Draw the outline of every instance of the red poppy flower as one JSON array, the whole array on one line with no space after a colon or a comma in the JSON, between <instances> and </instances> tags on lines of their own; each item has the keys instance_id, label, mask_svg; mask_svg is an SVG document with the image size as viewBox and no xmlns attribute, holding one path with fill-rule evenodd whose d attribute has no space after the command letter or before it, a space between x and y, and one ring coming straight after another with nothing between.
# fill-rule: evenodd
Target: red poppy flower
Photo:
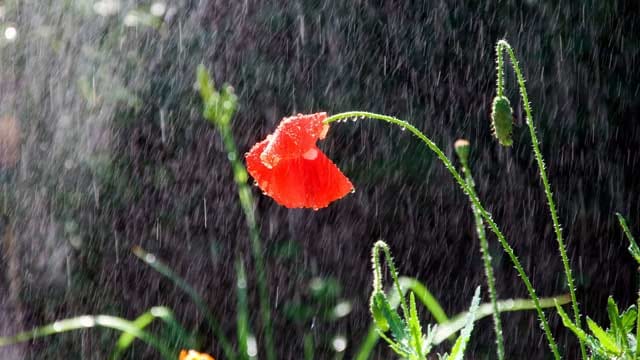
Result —
<instances>
[{"instance_id":1,"label":"red poppy flower","mask_svg":"<svg viewBox=\"0 0 640 360\"><path fill-rule=\"evenodd\" d=\"M327 116L326 112L307 115L301 114L283 119L273 134L269 135L266 139L254 145L252 149L245 155L248 171L266 195L270 196L280 205L290 208L323 208L333 201L341 198L353 190L353 185L336 166L316 145L317 140L325 138L330 126L323 123Z\"/></svg>"}]
</instances>

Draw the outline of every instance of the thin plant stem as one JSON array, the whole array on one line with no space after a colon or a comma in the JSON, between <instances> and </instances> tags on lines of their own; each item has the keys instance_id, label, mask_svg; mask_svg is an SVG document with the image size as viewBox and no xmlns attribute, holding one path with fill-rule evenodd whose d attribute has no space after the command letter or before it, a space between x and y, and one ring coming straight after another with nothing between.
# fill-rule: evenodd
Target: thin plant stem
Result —
<instances>
[{"instance_id":1,"label":"thin plant stem","mask_svg":"<svg viewBox=\"0 0 640 360\"><path fill-rule=\"evenodd\" d=\"M515 253L496 224L493 220L491 214L483 207L473 189L469 187L452 163L438 146L418 129L405 121L389 116L369 112L355 111L336 114L329 117L324 122L328 124L336 121L357 118L368 118L385 121L399 126L408 130L424 142L427 146L443 163L447 170L451 173L455 180L476 207L486 222L497 237L501 245L512 261L530 296L533 301L550 348L556 360L561 358L555 341L552 334L546 317L540 305L539 299L531 283Z\"/></svg>"},{"instance_id":2,"label":"thin plant stem","mask_svg":"<svg viewBox=\"0 0 640 360\"><path fill-rule=\"evenodd\" d=\"M239 360L249 360L248 345L248 339L250 330L249 323L249 315L247 295L247 281L244 263L240 257L236 261L236 279L237 303L237 312L236 316L237 322L237 331L239 347Z\"/></svg>"},{"instance_id":3,"label":"thin plant stem","mask_svg":"<svg viewBox=\"0 0 640 360\"><path fill-rule=\"evenodd\" d=\"M562 231L551 189L549 183L545 164L541 152L533 121L532 111L525 85L525 80L522 74L518 61L512 48L505 40L499 40L496 46L496 53L498 60L498 81L497 88L500 96L504 85L503 67L502 56L505 49L509 56L518 81L520 93L525 111L527 123L531 137L532 145L539 170L553 224L554 229L562 262L570 293L575 322L578 328L582 329L580 313L575 291L575 285L566 250L566 246L563 239ZM587 360L586 348L583 340L579 339L582 359Z\"/></svg>"},{"instance_id":4,"label":"thin plant stem","mask_svg":"<svg viewBox=\"0 0 640 360\"><path fill-rule=\"evenodd\" d=\"M496 336L496 351L499 360L504 360L504 344L500 314L498 309L497 294L493 269L491 262L491 253L490 255L484 224L481 213L472 202L471 207L474 216L476 227L476 231L479 239L481 254L483 260L485 273L491 304L493 308L493 314L494 328ZM461 162L467 185L475 191L475 185L467 159L459 157Z\"/></svg>"},{"instance_id":5,"label":"thin plant stem","mask_svg":"<svg viewBox=\"0 0 640 360\"><path fill-rule=\"evenodd\" d=\"M409 309L403 294L404 294L401 287L398 276L389 247L384 241L380 240L374 244L373 253L374 275L374 291L383 291L382 284L382 272L379 257L379 252L383 251L385 255L387 266L392 276L394 284L400 298L400 303L405 317L409 316Z\"/></svg>"},{"instance_id":6,"label":"thin plant stem","mask_svg":"<svg viewBox=\"0 0 640 360\"><path fill-rule=\"evenodd\" d=\"M634 258L638 264L637 270L640 275L640 250L638 247L637 243L628 226L626 220L622 214L616 213L619 223L629 242L628 250ZM640 279L638 282L638 295L637 306L638 314L636 317L636 339L640 339ZM640 346L636 345L636 350L634 356L636 360L640 359Z\"/></svg>"},{"instance_id":7,"label":"thin plant stem","mask_svg":"<svg viewBox=\"0 0 640 360\"><path fill-rule=\"evenodd\" d=\"M0 337L0 347L30 341L37 338L48 336L70 331L98 327L116 330L130 335L146 343L158 351L167 360L175 359L175 355L165 342L151 334L138 328L133 322L117 317L106 315L98 315L94 316L88 315L62 320L59 320L51 324L29 331L20 333L8 338L4 338Z\"/></svg>"},{"instance_id":8,"label":"thin plant stem","mask_svg":"<svg viewBox=\"0 0 640 360\"><path fill-rule=\"evenodd\" d=\"M248 177L246 169L239 158L237 149L229 124L222 124L218 126L229 160L231 163L235 181L238 188L238 194L240 203L246 219L246 223L249 230L250 245L254 262L258 286L259 300L259 307L263 325L263 336L265 340L266 356L267 360L276 360L275 346L273 339L273 329L271 315L271 311L266 274L266 269L260 236L256 220L254 206L254 201L249 187L247 183Z\"/></svg>"},{"instance_id":9,"label":"thin plant stem","mask_svg":"<svg viewBox=\"0 0 640 360\"><path fill-rule=\"evenodd\" d=\"M175 286L183 290L193 301L197 307L203 314L223 352L228 358L236 358L236 353L231 344L225 335L220 325L202 297L199 294L188 282L177 274L168 266L161 261L154 255L147 252L139 246L135 246L132 250L135 256L136 256L156 271L173 282Z\"/></svg>"}]
</instances>

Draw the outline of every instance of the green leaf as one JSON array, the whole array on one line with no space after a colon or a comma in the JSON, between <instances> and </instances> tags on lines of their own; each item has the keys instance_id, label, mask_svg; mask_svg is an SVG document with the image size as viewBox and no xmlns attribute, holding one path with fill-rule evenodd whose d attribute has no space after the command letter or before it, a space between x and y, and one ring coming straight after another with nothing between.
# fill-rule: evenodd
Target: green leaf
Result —
<instances>
[{"instance_id":1,"label":"green leaf","mask_svg":"<svg viewBox=\"0 0 640 360\"><path fill-rule=\"evenodd\" d=\"M617 345L615 340L603 329L596 323L587 316L587 324L589 328L594 335L602 346L609 352L615 355L619 355L622 353L622 349Z\"/></svg>"},{"instance_id":2,"label":"green leaf","mask_svg":"<svg viewBox=\"0 0 640 360\"><path fill-rule=\"evenodd\" d=\"M624 332L627 333L631 333L634 328L636 320L637 315L637 311L635 305L631 305L621 316L621 324Z\"/></svg>"},{"instance_id":3,"label":"green leaf","mask_svg":"<svg viewBox=\"0 0 640 360\"><path fill-rule=\"evenodd\" d=\"M423 346L422 353L426 356L429 354L435 341L435 336L437 333L437 329L438 325L427 325L427 334L425 339L423 342Z\"/></svg>"},{"instance_id":4,"label":"green leaf","mask_svg":"<svg viewBox=\"0 0 640 360\"><path fill-rule=\"evenodd\" d=\"M411 335L411 347L417 352L418 358L422 359L423 339L422 330L418 316L414 292L410 292L410 304L409 313L407 317L407 321L409 330Z\"/></svg>"},{"instance_id":5,"label":"green leaf","mask_svg":"<svg viewBox=\"0 0 640 360\"><path fill-rule=\"evenodd\" d=\"M20 333L10 337L0 337L0 347L6 346L29 341L38 338L57 334L70 331L98 327L111 329L130 334L136 338L146 343L157 350L165 359L170 360L175 359L175 354L167 346L167 339L160 339L153 335L141 329L131 321L117 317L106 315L98 315L94 316L88 315L78 317L60 320L54 322L48 325L43 326L30 331Z\"/></svg>"},{"instance_id":6,"label":"green leaf","mask_svg":"<svg viewBox=\"0 0 640 360\"><path fill-rule=\"evenodd\" d=\"M623 231L628 239L630 244L628 250L640 266L640 248L636 242L628 227L625 219L620 213L616 213L621 227L622 227Z\"/></svg>"},{"instance_id":7,"label":"green leaf","mask_svg":"<svg viewBox=\"0 0 640 360\"><path fill-rule=\"evenodd\" d=\"M465 327L463 328L450 353L449 358L455 360L462 360L464 356L464 352L468 343L470 339L471 333L473 329L477 311L479 306L480 298L480 288L479 285L476 289L468 314Z\"/></svg>"},{"instance_id":8,"label":"green leaf","mask_svg":"<svg viewBox=\"0 0 640 360\"><path fill-rule=\"evenodd\" d=\"M244 263L240 257L236 261L236 279L237 301L237 310L236 319L239 350L239 359L249 359L248 347L250 330L249 312L247 288L247 278Z\"/></svg>"},{"instance_id":9,"label":"green leaf","mask_svg":"<svg viewBox=\"0 0 640 360\"><path fill-rule=\"evenodd\" d=\"M215 317L206 304L204 300L190 284L152 254L147 252L139 246L134 246L133 251L134 255L163 276L171 281L174 285L182 290L187 294L202 313L205 319L209 324L217 341L221 346L226 358L232 359L237 357L234 350L229 341L223 332Z\"/></svg>"},{"instance_id":10,"label":"green leaf","mask_svg":"<svg viewBox=\"0 0 640 360\"><path fill-rule=\"evenodd\" d=\"M155 319L159 319L166 323L173 330L179 339L188 343L183 345L188 345L193 348L194 344L189 341L190 335L178 322L169 308L161 307L153 307L148 311L141 315L132 322L132 325L141 331L151 324ZM133 343L136 338L136 336L131 333L123 332L116 343L115 348L110 358L114 360L121 358L124 353Z\"/></svg>"},{"instance_id":11,"label":"green leaf","mask_svg":"<svg viewBox=\"0 0 640 360\"><path fill-rule=\"evenodd\" d=\"M570 318L562 308L560 303L556 302L556 308L559 315L560 316L564 326L573 332L580 340L585 341L589 336L583 330L576 326Z\"/></svg>"},{"instance_id":12,"label":"green leaf","mask_svg":"<svg viewBox=\"0 0 640 360\"><path fill-rule=\"evenodd\" d=\"M618 307L613 298L609 296L607 305L608 313L610 320L610 329L614 336L617 345L622 347L625 352L628 351L628 346L627 335L622 325Z\"/></svg>"},{"instance_id":13,"label":"green leaf","mask_svg":"<svg viewBox=\"0 0 640 360\"><path fill-rule=\"evenodd\" d=\"M387 322L392 335L396 342L402 343L402 342L406 343L408 338L408 331L407 326L398 314L391 306L387 300L383 293L378 292L374 297L374 305L380 312Z\"/></svg>"},{"instance_id":14,"label":"green leaf","mask_svg":"<svg viewBox=\"0 0 640 360\"><path fill-rule=\"evenodd\" d=\"M197 83L199 91L204 104L208 104L210 100L215 91L214 87L211 81L208 71L204 65L200 64L197 69Z\"/></svg>"}]
</instances>

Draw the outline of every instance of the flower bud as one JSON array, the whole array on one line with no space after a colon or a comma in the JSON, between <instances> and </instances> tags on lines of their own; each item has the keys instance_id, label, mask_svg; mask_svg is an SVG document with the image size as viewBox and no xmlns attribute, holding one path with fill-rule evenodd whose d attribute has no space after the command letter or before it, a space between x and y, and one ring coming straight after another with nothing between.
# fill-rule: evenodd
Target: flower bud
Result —
<instances>
[{"instance_id":1,"label":"flower bud","mask_svg":"<svg viewBox=\"0 0 640 360\"><path fill-rule=\"evenodd\" d=\"M503 96L496 96L493 101L491 117L492 121L493 134L498 140L501 145L506 146L511 146L513 142L512 138L513 118L513 113L508 99Z\"/></svg>"},{"instance_id":2,"label":"flower bud","mask_svg":"<svg viewBox=\"0 0 640 360\"><path fill-rule=\"evenodd\" d=\"M466 163L468 160L469 155L470 151L470 144L468 140L464 139L458 139L454 144L454 148L459 158L462 163Z\"/></svg>"}]
</instances>

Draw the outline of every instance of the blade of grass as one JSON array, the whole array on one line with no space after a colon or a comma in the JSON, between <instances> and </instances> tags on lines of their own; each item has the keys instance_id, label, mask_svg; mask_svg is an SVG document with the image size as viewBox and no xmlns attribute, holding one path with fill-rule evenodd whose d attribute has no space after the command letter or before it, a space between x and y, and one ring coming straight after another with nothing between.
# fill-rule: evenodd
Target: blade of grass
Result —
<instances>
[{"instance_id":1,"label":"blade of grass","mask_svg":"<svg viewBox=\"0 0 640 360\"><path fill-rule=\"evenodd\" d=\"M240 258L236 262L236 270L237 310L237 330L240 355L239 359L249 359L248 350L248 341L250 329L249 318L247 292L247 280L245 270L244 263Z\"/></svg>"},{"instance_id":2,"label":"blade of grass","mask_svg":"<svg viewBox=\"0 0 640 360\"><path fill-rule=\"evenodd\" d=\"M304 360L313 360L314 358L314 342L313 335L309 333L305 333L303 340L304 344Z\"/></svg>"},{"instance_id":3,"label":"blade of grass","mask_svg":"<svg viewBox=\"0 0 640 360\"><path fill-rule=\"evenodd\" d=\"M179 339L187 339L191 336L176 320L171 310L165 307L154 307L144 313L134 320L132 324L140 330L144 330L148 326L156 319L160 319L177 332ZM133 343L136 337L129 333L122 333L117 342L112 353L111 359L114 360L120 359L124 353ZM193 347L192 343L187 347Z\"/></svg>"},{"instance_id":4,"label":"blade of grass","mask_svg":"<svg viewBox=\"0 0 640 360\"><path fill-rule=\"evenodd\" d=\"M176 286L185 292L191 298L194 303L203 314L207 322L211 328L225 355L225 358L234 359L237 357L235 351L226 337L214 316L207 306L205 302L195 289L166 265L156 258L156 256L148 252L136 245L133 249L134 254L153 269L167 278Z\"/></svg>"},{"instance_id":5,"label":"blade of grass","mask_svg":"<svg viewBox=\"0 0 640 360\"><path fill-rule=\"evenodd\" d=\"M434 340L435 345L439 344L461 329L462 329L465 323L466 311L455 316L448 322L438 326ZM534 302L529 299L510 299L497 302L499 312L509 312L529 310L536 310ZM540 306L543 308L553 308L556 302L561 305L571 302L569 294L557 296L558 297L540 298ZM489 303L485 303L480 305L476 314L476 321L493 314L493 304Z\"/></svg>"},{"instance_id":6,"label":"blade of grass","mask_svg":"<svg viewBox=\"0 0 640 360\"><path fill-rule=\"evenodd\" d=\"M465 324L460 333L460 334L453 347L450 354L449 359L454 360L463 360L464 356L464 352L468 343L469 342L472 330L473 330L480 299L480 289L479 285L476 289L470 308L467 312L467 314L465 317Z\"/></svg>"},{"instance_id":7,"label":"blade of grass","mask_svg":"<svg viewBox=\"0 0 640 360\"><path fill-rule=\"evenodd\" d=\"M117 317L106 315L98 315L94 316L88 315L81 316L57 321L45 326L28 331L20 333L11 337L0 337L0 347L6 346L23 342L29 341L34 339L71 331L76 330L98 327L117 330L137 338L146 343L158 351L166 360L175 360L177 354L175 354L166 346L166 342L159 339L153 335L139 328L134 322Z\"/></svg>"}]
</instances>

